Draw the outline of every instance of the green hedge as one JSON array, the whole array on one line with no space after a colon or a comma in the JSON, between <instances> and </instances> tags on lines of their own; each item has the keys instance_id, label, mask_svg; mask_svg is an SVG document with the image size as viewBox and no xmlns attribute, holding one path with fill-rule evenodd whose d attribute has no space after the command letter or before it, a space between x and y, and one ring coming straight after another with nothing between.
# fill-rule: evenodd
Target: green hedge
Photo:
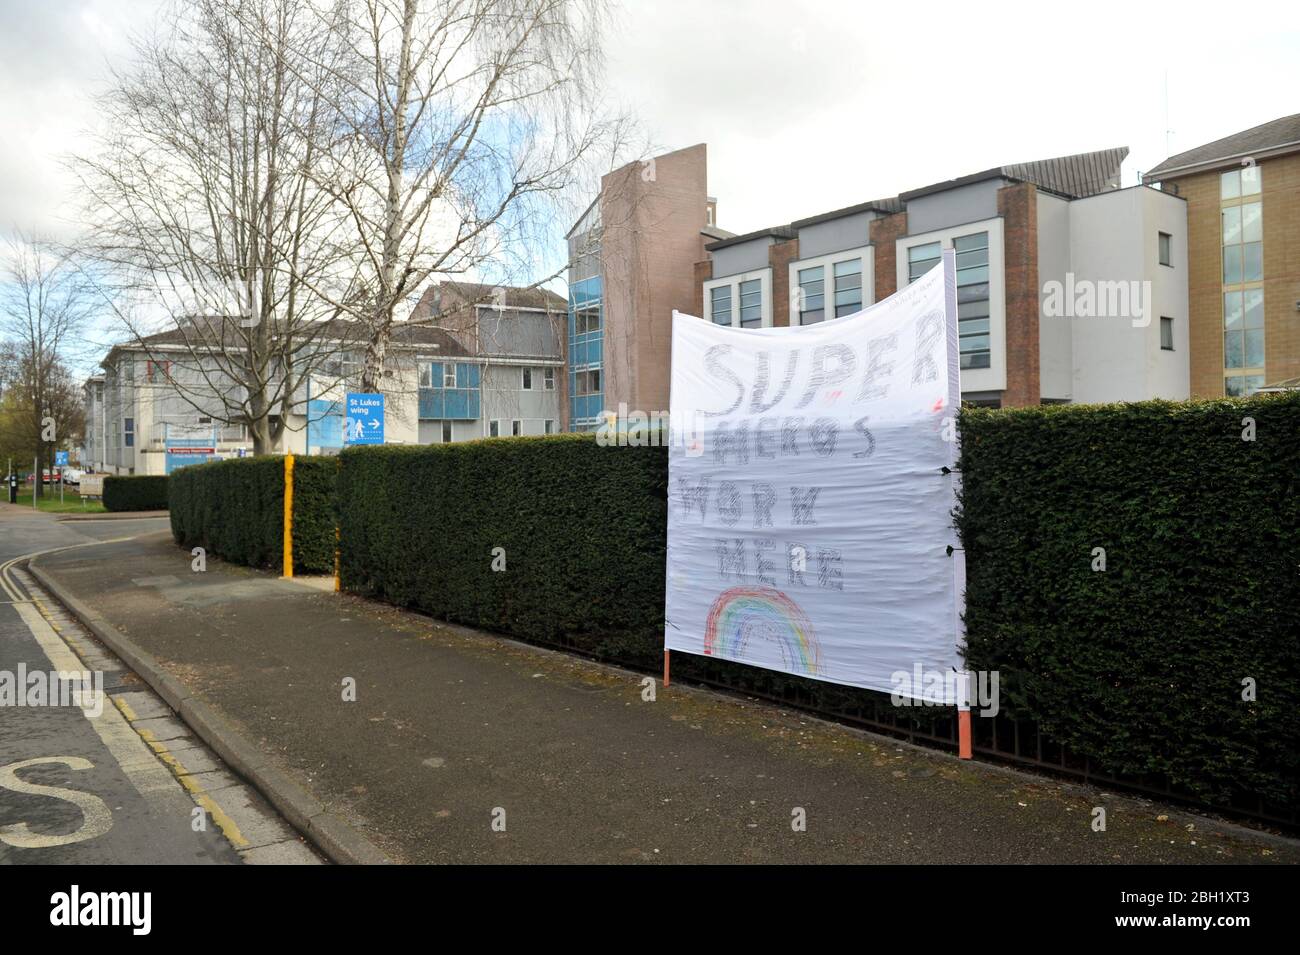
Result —
<instances>
[{"instance_id":1,"label":"green hedge","mask_svg":"<svg viewBox=\"0 0 1300 955\"><path fill-rule=\"evenodd\" d=\"M969 666L1000 671L1003 717L1038 724L1048 746L1063 745L1106 775L1166 780L1210 803L1252 792L1291 809L1300 804L1300 395L1216 401L964 411L961 415L963 495L956 517L966 551ZM591 435L561 435L419 447L353 448L325 464L337 468L344 588L453 621L574 649L632 666L656 667L662 658L667 459L664 449L600 447ZM220 541L215 552L247 563L279 565L280 461L234 461L185 469L173 475L172 522L179 542ZM893 718L926 732L950 717L950 710L891 709L887 696L683 654L673 672L776 695L838 715ZM327 569L332 543L332 479L322 470L313 491L297 491L316 526L318 566ZM493 548L504 548L508 572L492 572ZM1107 570L1091 570L1096 546L1106 548ZM1243 417L1256 421L1256 441L1242 441ZM1241 700L1245 678L1256 681L1257 701Z\"/></svg>"},{"instance_id":2,"label":"green hedge","mask_svg":"<svg viewBox=\"0 0 1300 955\"><path fill-rule=\"evenodd\" d=\"M340 477L343 587L448 619L533 640L562 643L601 656L647 666L662 655L662 636L667 473L664 451L597 446L593 436L568 434L545 437L484 440L435 446L354 448L342 453ZM506 573L492 571L494 547L505 549Z\"/></svg>"},{"instance_id":3,"label":"green hedge","mask_svg":"<svg viewBox=\"0 0 1300 955\"><path fill-rule=\"evenodd\" d=\"M140 476L107 476L103 483L103 506L108 511L121 512L130 511L163 510L169 508L168 476Z\"/></svg>"},{"instance_id":4,"label":"green hedge","mask_svg":"<svg viewBox=\"0 0 1300 955\"><path fill-rule=\"evenodd\" d=\"M1000 670L1004 706L1108 773L1159 774L1206 800L1223 800L1239 789L1294 807L1300 800L1300 396L1295 395L1182 403L1154 402L999 411L967 410L961 414L963 497L958 521L966 549L968 657L970 668ZM1243 702L1243 679L1256 681L1257 702ZM1255 419L1255 441L1243 440L1243 418ZM1096 547L1105 550L1105 572L1092 570Z\"/></svg>"},{"instance_id":5,"label":"green hedge","mask_svg":"<svg viewBox=\"0 0 1300 955\"><path fill-rule=\"evenodd\" d=\"M177 543L186 547L203 546L212 554L226 560L253 566L283 568L283 457L270 455L187 466L171 474L170 509L172 532ZM334 566L338 463L336 458L294 456L294 517L293 540L295 573L332 573Z\"/></svg>"}]
</instances>

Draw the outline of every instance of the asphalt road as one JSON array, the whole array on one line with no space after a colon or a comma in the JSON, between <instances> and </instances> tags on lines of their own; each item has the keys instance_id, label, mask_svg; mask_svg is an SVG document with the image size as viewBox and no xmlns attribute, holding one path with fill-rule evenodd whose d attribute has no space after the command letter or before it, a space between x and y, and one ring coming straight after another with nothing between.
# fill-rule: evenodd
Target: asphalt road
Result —
<instances>
[{"instance_id":1,"label":"asphalt road","mask_svg":"<svg viewBox=\"0 0 1300 955\"><path fill-rule=\"evenodd\" d=\"M0 863L77 864L236 864L246 861L316 862L294 832L205 749L136 676L55 605L19 567L8 568L0 592ZM62 522L5 505L0 511L0 566L19 556L53 548L82 545L165 529L165 518ZM52 696L61 683L51 672L85 669L102 674L104 697L87 699L85 708L66 698L60 706L38 696L38 685Z\"/></svg>"}]
</instances>

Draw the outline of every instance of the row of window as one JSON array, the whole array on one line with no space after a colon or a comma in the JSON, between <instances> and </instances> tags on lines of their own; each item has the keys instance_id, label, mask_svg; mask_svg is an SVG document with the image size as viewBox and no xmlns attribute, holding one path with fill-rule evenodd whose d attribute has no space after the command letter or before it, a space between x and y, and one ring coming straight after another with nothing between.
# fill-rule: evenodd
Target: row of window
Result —
<instances>
[{"instance_id":1,"label":"row of window","mask_svg":"<svg viewBox=\"0 0 1300 955\"><path fill-rule=\"evenodd\" d=\"M453 443L453 421L449 420L428 422L438 428L441 443ZM489 424L489 437L498 437L502 436L505 419L490 419ZM511 436L521 436L523 432L523 421L519 419L510 419L508 425ZM544 424L544 433L548 435L555 433L556 423L554 419L545 419Z\"/></svg>"},{"instance_id":2,"label":"row of window","mask_svg":"<svg viewBox=\"0 0 1300 955\"><path fill-rule=\"evenodd\" d=\"M960 365L962 369L985 369L991 367L991 293L989 232L983 231L951 239L956 261ZM797 324L808 325L860 311L864 303L863 259L858 257L798 268L795 273L796 294L792 302ZM705 302L712 323L753 329L763 324L762 277L741 278L709 287ZM1252 275L1259 249L1249 245L1257 241L1259 210L1242 208L1238 217L1225 222L1225 240L1230 234L1241 244L1239 267L1244 275ZM941 262L944 241L934 241L907 247L907 281L912 283ZM1173 266L1172 234L1158 231L1158 259L1161 265ZM1173 351L1173 318L1160 318L1160 348ZM1258 192L1258 174L1253 179L1253 189ZM1247 348L1244 333L1241 337L1243 353Z\"/></svg>"},{"instance_id":3,"label":"row of window","mask_svg":"<svg viewBox=\"0 0 1300 955\"><path fill-rule=\"evenodd\" d=\"M466 374L466 368L452 363L433 363L420 365L419 386L423 388L439 387L447 389L474 387ZM522 367L520 371L520 389L526 391L538 390L555 391L556 368L535 369L530 367ZM436 385L434 371L435 367L440 367L440 384Z\"/></svg>"},{"instance_id":4,"label":"row of window","mask_svg":"<svg viewBox=\"0 0 1300 955\"><path fill-rule=\"evenodd\" d=\"M791 311L794 324L809 325L861 311L864 304L864 258L860 255L841 253L838 259L830 257L793 267L791 276L792 288ZM744 328L759 328L770 322L770 310L765 303L767 272L736 277L707 287L705 302L708 320L719 325Z\"/></svg>"},{"instance_id":5,"label":"row of window","mask_svg":"<svg viewBox=\"0 0 1300 955\"><path fill-rule=\"evenodd\" d=\"M1220 174L1223 326L1223 370L1225 395L1247 396L1263 386L1265 365L1262 202L1257 198L1261 191L1261 172L1258 166L1247 166Z\"/></svg>"},{"instance_id":6,"label":"row of window","mask_svg":"<svg viewBox=\"0 0 1300 955\"><path fill-rule=\"evenodd\" d=\"M503 419L490 419L489 424L489 437L501 437ZM523 433L522 428L523 422L519 419L511 419L510 424L510 435L520 437ZM544 433L548 435L555 433L555 421L547 418L544 422ZM443 441L449 441L450 437L446 437ZM448 433L444 428L444 434Z\"/></svg>"}]
</instances>

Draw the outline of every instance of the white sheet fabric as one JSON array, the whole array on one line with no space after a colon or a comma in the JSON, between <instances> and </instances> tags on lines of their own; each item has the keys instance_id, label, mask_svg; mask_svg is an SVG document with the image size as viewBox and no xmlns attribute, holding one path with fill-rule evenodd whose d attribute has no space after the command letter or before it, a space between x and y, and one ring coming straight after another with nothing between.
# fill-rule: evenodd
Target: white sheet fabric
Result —
<instances>
[{"instance_id":1,"label":"white sheet fabric","mask_svg":"<svg viewBox=\"0 0 1300 955\"><path fill-rule=\"evenodd\" d=\"M805 327L737 329L675 314L673 333L665 646L813 678L921 698L916 674L951 676L959 668L961 566L947 548L958 545L951 521L957 474L943 472L956 461L955 417L959 399L956 293L951 251L941 264L892 297L851 316ZM941 702L953 703L953 679L945 679ZM924 698L939 702L932 687ZM900 686L899 671L912 678Z\"/></svg>"}]
</instances>

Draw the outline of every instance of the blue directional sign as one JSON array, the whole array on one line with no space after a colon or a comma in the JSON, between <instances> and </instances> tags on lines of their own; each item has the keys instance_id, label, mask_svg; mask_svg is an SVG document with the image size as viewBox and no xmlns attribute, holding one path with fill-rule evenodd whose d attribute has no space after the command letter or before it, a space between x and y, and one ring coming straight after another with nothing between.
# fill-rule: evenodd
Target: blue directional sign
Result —
<instances>
[{"instance_id":1,"label":"blue directional sign","mask_svg":"<svg viewBox=\"0 0 1300 955\"><path fill-rule=\"evenodd\" d=\"M69 452L65 450L63 451L55 451L55 466L67 466L69 462Z\"/></svg>"},{"instance_id":2,"label":"blue directional sign","mask_svg":"<svg viewBox=\"0 0 1300 955\"><path fill-rule=\"evenodd\" d=\"M343 439L345 445L372 445L384 443L384 395L369 393L346 393L346 414L343 424Z\"/></svg>"}]
</instances>

